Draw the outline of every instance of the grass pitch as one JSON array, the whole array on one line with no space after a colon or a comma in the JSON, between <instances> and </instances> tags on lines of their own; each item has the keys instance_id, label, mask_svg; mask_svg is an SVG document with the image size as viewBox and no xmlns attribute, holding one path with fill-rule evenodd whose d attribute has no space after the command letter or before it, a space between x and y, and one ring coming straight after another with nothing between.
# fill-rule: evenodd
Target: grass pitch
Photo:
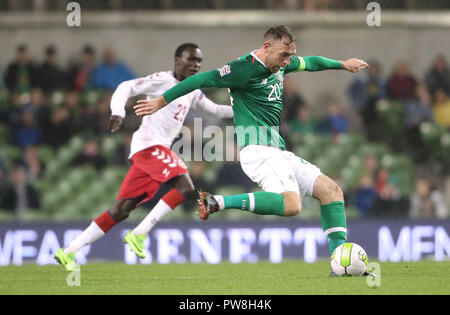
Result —
<instances>
[{"instance_id":1,"label":"grass pitch","mask_svg":"<svg viewBox=\"0 0 450 315\"><path fill-rule=\"evenodd\" d=\"M111 264L91 264L81 267L80 287L71 287L67 285L66 278L70 274L59 266L46 266L26 265L18 267L0 267L0 294L15 295L36 294L40 295L93 294L121 295L134 294L159 295L258 295L353 294L450 294L450 262L436 262L426 261L410 263L381 263L381 286L373 288L369 287L365 277L353 278L328 278L329 262L322 261L310 265L302 262L289 261L278 264L272 264L264 262L255 264L236 264L224 263L217 265L197 264L141 265L129 266L121 263Z\"/></svg>"}]
</instances>

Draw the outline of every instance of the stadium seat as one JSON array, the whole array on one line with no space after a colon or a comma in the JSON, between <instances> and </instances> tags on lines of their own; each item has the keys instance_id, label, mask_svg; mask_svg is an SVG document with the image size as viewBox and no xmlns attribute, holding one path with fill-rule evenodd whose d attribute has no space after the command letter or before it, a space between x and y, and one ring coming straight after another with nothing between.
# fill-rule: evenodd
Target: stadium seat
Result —
<instances>
[{"instance_id":1,"label":"stadium seat","mask_svg":"<svg viewBox=\"0 0 450 315\"><path fill-rule=\"evenodd\" d=\"M320 135L314 134L308 134L304 136L305 146L309 147L312 151L315 156L319 156L323 151L330 143L330 138L327 136Z\"/></svg>"},{"instance_id":2,"label":"stadium seat","mask_svg":"<svg viewBox=\"0 0 450 315\"><path fill-rule=\"evenodd\" d=\"M51 104L53 107L57 107L62 105L65 99L66 99L67 93L66 91L61 90L59 91L54 91L51 96Z\"/></svg>"},{"instance_id":3,"label":"stadium seat","mask_svg":"<svg viewBox=\"0 0 450 315\"><path fill-rule=\"evenodd\" d=\"M80 151L78 148L75 148L70 146L67 146L60 148L57 153L57 158L60 163L66 165L68 165L71 161Z\"/></svg>"},{"instance_id":4,"label":"stadium seat","mask_svg":"<svg viewBox=\"0 0 450 315\"><path fill-rule=\"evenodd\" d=\"M116 135L104 137L101 143L101 152L102 156L106 158L107 160L111 161L117 148L118 148L123 140L123 136L120 134L114 134Z\"/></svg>"},{"instance_id":5,"label":"stadium seat","mask_svg":"<svg viewBox=\"0 0 450 315\"><path fill-rule=\"evenodd\" d=\"M77 135L72 137L69 143L70 148L73 150L77 151L81 151L83 146L83 136Z\"/></svg>"},{"instance_id":6,"label":"stadium seat","mask_svg":"<svg viewBox=\"0 0 450 315\"><path fill-rule=\"evenodd\" d=\"M22 222L45 222L50 221L51 217L48 213L38 210L30 210L20 213L17 217L17 219Z\"/></svg>"},{"instance_id":7,"label":"stadium seat","mask_svg":"<svg viewBox=\"0 0 450 315\"><path fill-rule=\"evenodd\" d=\"M364 144L365 140L363 136L359 134L349 134L341 133L337 138L336 144L346 150L349 154L353 154L359 151L360 146Z\"/></svg>"},{"instance_id":8,"label":"stadium seat","mask_svg":"<svg viewBox=\"0 0 450 315\"><path fill-rule=\"evenodd\" d=\"M55 152L53 148L47 145L40 145L39 148L38 152L39 158L45 165L51 161L55 156Z\"/></svg>"},{"instance_id":9,"label":"stadium seat","mask_svg":"<svg viewBox=\"0 0 450 315\"><path fill-rule=\"evenodd\" d=\"M341 160L337 161L324 154L315 160L314 163L321 169L322 173L327 174L327 176L329 176L333 177L338 175L343 163L345 162L345 160Z\"/></svg>"},{"instance_id":10,"label":"stadium seat","mask_svg":"<svg viewBox=\"0 0 450 315\"><path fill-rule=\"evenodd\" d=\"M8 145L1 145L0 148L0 158L2 158L7 168L10 168L13 164L14 162L20 158L22 154L20 149L16 147Z\"/></svg>"},{"instance_id":11,"label":"stadium seat","mask_svg":"<svg viewBox=\"0 0 450 315\"><path fill-rule=\"evenodd\" d=\"M365 144L361 147L359 151L360 155L363 160L367 155L374 154L377 158L379 160L381 160L385 154L387 154L389 151L386 146L382 144L371 143L369 144Z\"/></svg>"},{"instance_id":12,"label":"stadium seat","mask_svg":"<svg viewBox=\"0 0 450 315\"><path fill-rule=\"evenodd\" d=\"M0 122L0 146L7 145L7 144L10 138L10 132L8 127L4 124L1 124Z\"/></svg>"},{"instance_id":13,"label":"stadium seat","mask_svg":"<svg viewBox=\"0 0 450 315\"><path fill-rule=\"evenodd\" d=\"M442 134L440 138L440 153L445 165L448 167L450 166L450 132L445 132L447 133Z\"/></svg>"},{"instance_id":14,"label":"stadium seat","mask_svg":"<svg viewBox=\"0 0 450 315\"><path fill-rule=\"evenodd\" d=\"M425 144L426 145L431 148L437 147L439 144L440 138L443 133L444 135L444 129L436 124L427 122L420 124L420 131L421 137Z\"/></svg>"},{"instance_id":15,"label":"stadium seat","mask_svg":"<svg viewBox=\"0 0 450 315\"><path fill-rule=\"evenodd\" d=\"M359 183L359 181L364 172L364 168L362 167L350 167L346 166L348 167L343 168L340 174L344 185L346 189L348 189L352 190L356 188Z\"/></svg>"},{"instance_id":16,"label":"stadium seat","mask_svg":"<svg viewBox=\"0 0 450 315\"><path fill-rule=\"evenodd\" d=\"M4 210L0 209L0 222L11 222L15 220L13 212L6 210Z\"/></svg>"},{"instance_id":17,"label":"stadium seat","mask_svg":"<svg viewBox=\"0 0 450 315\"><path fill-rule=\"evenodd\" d=\"M84 213L80 212L80 208L77 203L73 202L70 202L60 207L58 211L53 214L52 219L56 221L66 222L69 221L87 221L89 220Z\"/></svg>"},{"instance_id":18,"label":"stadium seat","mask_svg":"<svg viewBox=\"0 0 450 315\"><path fill-rule=\"evenodd\" d=\"M294 153L301 158L302 158L307 161L312 163L315 159L316 156L315 155L314 150L307 146L303 145L300 145L294 148Z\"/></svg>"}]
</instances>

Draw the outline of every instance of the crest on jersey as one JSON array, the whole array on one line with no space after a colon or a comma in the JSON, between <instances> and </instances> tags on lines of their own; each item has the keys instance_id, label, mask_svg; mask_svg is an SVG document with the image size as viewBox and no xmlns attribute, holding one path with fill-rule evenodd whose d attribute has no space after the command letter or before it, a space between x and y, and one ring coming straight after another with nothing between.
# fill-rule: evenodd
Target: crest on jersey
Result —
<instances>
[{"instance_id":1,"label":"crest on jersey","mask_svg":"<svg viewBox=\"0 0 450 315\"><path fill-rule=\"evenodd\" d=\"M276 75L277 79L281 82L285 81L284 80L283 74L282 74L280 70L277 74L276 72Z\"/></svg>"},{"instance_id":2,"label":"crest on jersey","mask_svg":"<svg viewBox=\"0 0 450 315\"><path fill-rule=\"evenodd\" d=\"M231 69L229 65L226 65L222 67L223 68L218 69L221 77L222 77L231 73Z\"/></svg>"}]
</instances>

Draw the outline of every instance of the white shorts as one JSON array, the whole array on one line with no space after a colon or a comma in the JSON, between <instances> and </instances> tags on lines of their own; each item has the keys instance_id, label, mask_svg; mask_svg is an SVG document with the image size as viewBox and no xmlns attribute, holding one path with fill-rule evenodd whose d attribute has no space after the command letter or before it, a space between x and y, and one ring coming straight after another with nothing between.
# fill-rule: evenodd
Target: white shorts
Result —
<instances>
[{"instance_id":1,"label":"white shorts","mask_svg":"<svg viewBox=\"0 0 450 315\"><path fill-rule=\"evenodd\" d=\"M250 145L240 151L240 157L241 167L247 176L261 187L264 191L277 193L290 192L297 192L302 196L312 196L315 181L322 173L318 167L302 159L291 152L287 151L283 151L278 148L258 145Z\"/></svg>"}]
</instances>

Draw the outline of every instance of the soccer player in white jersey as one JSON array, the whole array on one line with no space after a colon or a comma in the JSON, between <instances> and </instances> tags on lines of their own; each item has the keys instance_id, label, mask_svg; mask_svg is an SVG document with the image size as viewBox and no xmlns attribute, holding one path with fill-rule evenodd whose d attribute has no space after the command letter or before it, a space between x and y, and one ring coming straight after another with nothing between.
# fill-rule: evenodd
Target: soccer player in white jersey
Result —
<instances>
[{"instance_id":1,"label":"soccer player in white jersey","mask_svg":"<svg viewBox=\"0 0 450 315\"><path fill-rule=\"evenodd\" d=\"M190 108L213 116L220 119L233 117L231 106L215 104L210 100L198 89L177 99L154 115L144 117L139 129L134 133L131 145L130 159L132 164L123 182L117 199L112 207L92 222L90 226L65 248L60 249L55 255L55 259L68 270L72 271L76 268L75 255L81 248L94 242L102 237L118 223L126 219L132 210L153 198L162 183L168 183L173 189L165 195L161 199L144 220L133 230L127 233L124 240L140 258L145 258L144 249L144 242L151 229L166 215L186 200L190 199L195 195L194 186L184 163L170 148L173 141L179 135L186 116ZM189 77L198 73L202 62L202 53L198 46L192 43L187 43L178 47L175 54L175 66L174 71L159 72L146 77L125 82L119 85L111 99L111 108L112 114L108 128L113 132L119 131L125 115L125 106L128 99L138 95L145 94L148 99L158 97L167 90Z\"/></svg>"}]
</instances>

